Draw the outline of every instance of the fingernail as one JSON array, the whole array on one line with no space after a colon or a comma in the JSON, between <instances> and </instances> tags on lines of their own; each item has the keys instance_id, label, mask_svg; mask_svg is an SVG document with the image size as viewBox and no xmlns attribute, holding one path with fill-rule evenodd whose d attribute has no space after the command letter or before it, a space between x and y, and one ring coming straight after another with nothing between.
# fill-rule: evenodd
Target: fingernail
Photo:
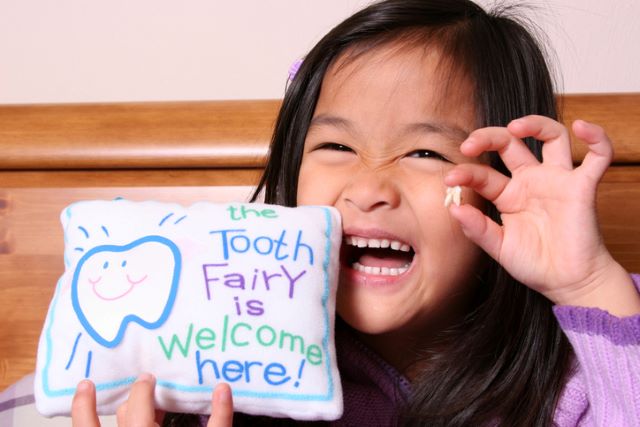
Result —
<instances>
[{"instance_id":1,"label":"fingernail","mask_svg":"<svg viewBox=\"0 0 640 427\"><path fill-rule=\"evenodd\" d=\"M473 143L471 139L468 138L461 143L460 148L462 149L464 147L470 147L472 144Z\"/></svg>"},{"instance_id":2,"label":"fingernail","mask_svg":"<svg viewBox=\"0 0 640 427\"><path fill-rule=\"evenodd\" d=\"M136 382L149 382L153 383L155 382L155 378L152 374L148 373L142 373L137 377Z\"/></svg>"},{"instance_id":3,"label":"fingernail","mask_svg":"<svg viewBox=\"0 0 640 427\"><path fill-rule=\"evenodd\" d=\"M220 387L220 389L218 392L218 401L221 403L226 403L230 401L231 399L231 392L230 387L222 386L224 387Z\"/></svg>"},{"instance_id":4,"label":"fingernail","mask_svg":"<svg viewBox=\"0 0 640 427\"><path fill-rule=\"evenodd\" d=\"M77 391L81 391L82 392L91 390L93 386L93 383L89 380L85 380L87 379L80 381L77 386Z\"/></svg>"}]
</instances>

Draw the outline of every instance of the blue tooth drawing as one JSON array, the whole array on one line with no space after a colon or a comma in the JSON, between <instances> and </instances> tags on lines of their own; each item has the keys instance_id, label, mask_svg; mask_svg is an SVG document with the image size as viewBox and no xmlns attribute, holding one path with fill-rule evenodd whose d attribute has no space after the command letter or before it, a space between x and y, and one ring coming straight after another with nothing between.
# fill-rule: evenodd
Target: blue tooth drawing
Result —
<instances>
[{"instance_id":1,"label":"blue tooth drawing","mask_svg":"<svg viewBox=\"0 0 640 427\"><path fill-rule=\"evenodd\" d=\"M73 276L71 293L72 304L79 320L89 335L98 343L109 348L115 347L122 341L129 323L136 323L147 329L159 328L167 320L175 301L179 283L181 268L181 254L175 243L163 236L149 235L124 245L103 245L95 247L86 252L78 262ZM148 265L153 265L153 269L149 269Z\"/></svg>"}]
</instances>

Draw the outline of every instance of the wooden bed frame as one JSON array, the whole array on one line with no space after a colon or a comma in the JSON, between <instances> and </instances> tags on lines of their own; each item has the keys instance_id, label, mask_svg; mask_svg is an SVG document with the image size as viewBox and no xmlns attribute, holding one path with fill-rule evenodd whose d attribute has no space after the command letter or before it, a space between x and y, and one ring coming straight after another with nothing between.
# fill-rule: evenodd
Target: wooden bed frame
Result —
<instances>
[{"instance_id":1,"label":"wooden bed frame","mask_svg":"<svg viewBox=\"0 0 640 427\"><path fill-rule=\"evenodd\" d=\"M66 205L76 200L123 197L135 200L166 200L187 204L199 200L246 200L261 173L271 132L280 102L276 100L240 101L0 106L0 391L34 369L38 339L54 286L63 269L63 239L58 215ZM640 94L574 95L563 97L565 123L577 118L591 120L605 127L616 145L615 161L600 188L598 205L605 242L616 257L629 271L640 271ZM573 157L578 163L584 154L583 147L576 143Z\"/></svg>"}]
</instances>

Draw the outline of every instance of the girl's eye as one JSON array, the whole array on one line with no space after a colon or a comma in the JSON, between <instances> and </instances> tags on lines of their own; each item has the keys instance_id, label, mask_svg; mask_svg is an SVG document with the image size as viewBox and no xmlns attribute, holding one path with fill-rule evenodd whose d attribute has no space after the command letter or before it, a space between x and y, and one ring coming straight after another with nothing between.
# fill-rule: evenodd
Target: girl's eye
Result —
<instances>
[{"instance_id":1,"label":"girl's eye","mask_svg":"<svg viewBox=\"0 0 640 427\"><path fill-rule=\"evenodd\" d=\"M420 150L415 150L407 154L407 157L414 158L429 158L433 159L440 160L451 163L451 161L442 155L435 151L430 150L426 149L418 149Z\"/></svg>"},{"instance_id":2,"label":"girl's eye","mask_svg":"<svg viewBox=\"0 0 640 427\"><path fill-rule=\"evenodd\" d=\"M345 145L337 143L324 143L316 147L316 150L328 150L346 152L353 152L353 150L349 147Z\"/></svg>"}]
</instances>

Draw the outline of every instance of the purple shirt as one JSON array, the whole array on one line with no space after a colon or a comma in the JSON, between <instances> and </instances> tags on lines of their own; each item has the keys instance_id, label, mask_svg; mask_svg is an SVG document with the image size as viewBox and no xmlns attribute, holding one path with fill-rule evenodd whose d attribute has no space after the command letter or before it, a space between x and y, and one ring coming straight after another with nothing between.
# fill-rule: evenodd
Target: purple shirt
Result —
<instances>
[{"instance_id":1,"label":"purple shirt","mask_svg":"<svg viewBox=\"0 0 640 427\"><path fill-rule=\"evenodd\" d=\"M618 318L600 309L566 306L555 306L554 312L562 328L572 345L577 359L577 370L567 383L557 406L554 420L559 427L578 426L640 426L640 315ZM632 275L635 286L640 292L640 275Z\"/></svg>"},{"instance_id":2,"label":"purple shirt","mask_svg":"<svg viewBox=\"0 0 640 427\"><path fill-rule=\"evenodd\" d=\"M640 426L640 315L618 318L601 309L567 306L556 306L552 310L573 347L576 357L576 368L565 386L557 405L554 420L558 427L587 426ZM410 387L409 382L376 354L359 342L338 331L336 337L344 392L345 410L343 418L332 424L337 426L360 425L393 425L395 412L402 400L400 394L407 394ZM640 292L640 275L632 275L636 287Z\"/></svg>"}]
</instances>

